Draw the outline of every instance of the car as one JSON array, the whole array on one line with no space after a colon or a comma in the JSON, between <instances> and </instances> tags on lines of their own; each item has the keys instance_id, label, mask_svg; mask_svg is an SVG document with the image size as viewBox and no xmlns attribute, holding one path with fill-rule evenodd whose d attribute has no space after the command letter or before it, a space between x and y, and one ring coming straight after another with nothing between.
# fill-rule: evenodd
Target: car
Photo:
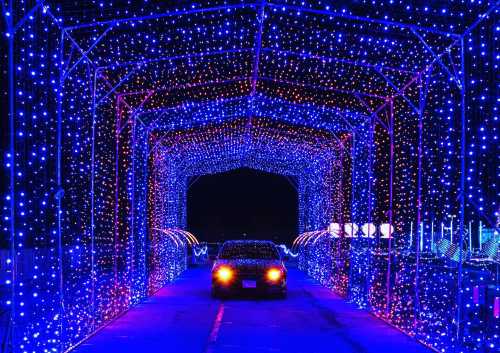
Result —
<instances>
[{"instance_id":1,"label":"car","mask_svg":"<svg viewBox=\"0 0 500 353\"><path fill-rule=\"evenodd\" d=\"M223 243L212 268L212 297L221 297L243 292L257 292L277 295L283 298L286 297L287 287L287 271L276 245L270 241L248 240L232 240Z\"/></svg>"},{"instance_id":2,"label":"car","mask_svg":"<svg viewBox=\"0 0 500 353\"><path fill-rule=\"evenodd\" d=\"M207 244L208 250L207 248L209 260L211 261L211 262L216 260L218 253L220 249L221 243L219 242L215 242L217 243L209 243Z\"/></svg>"}]
</instances>

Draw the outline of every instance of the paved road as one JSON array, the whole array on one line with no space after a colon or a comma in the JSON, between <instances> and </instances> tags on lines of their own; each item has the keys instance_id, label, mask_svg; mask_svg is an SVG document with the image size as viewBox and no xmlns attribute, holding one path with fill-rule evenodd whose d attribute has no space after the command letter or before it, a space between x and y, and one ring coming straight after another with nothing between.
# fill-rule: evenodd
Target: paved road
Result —
<instances>
[{"instance_id":1,"label":"paved road","mask_svg":"<svg viewBox=\"0 0 500 353\"><path fill-rule=\"evenodd\" d=\"M243 298L220 301L210 298L210 278L208 268L197 268L188 271L174 283L164 288L146 302L134 308L98 333L75 350L79 353L132 353L149 352L182 353L270 353L278 352L293 353L380 353L422 353L430 351L403 334L365 312L356 309L297 270L289 269L289 294L287 299Z\"/></svg>"}]
</instances>

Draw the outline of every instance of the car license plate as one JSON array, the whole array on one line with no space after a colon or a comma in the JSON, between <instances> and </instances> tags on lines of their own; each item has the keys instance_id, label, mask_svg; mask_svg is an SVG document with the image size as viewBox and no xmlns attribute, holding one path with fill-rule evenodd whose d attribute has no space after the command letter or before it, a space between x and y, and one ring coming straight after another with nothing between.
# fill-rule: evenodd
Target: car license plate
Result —
<instances>
[{"instance_id":1,"label":"car license plate","mask_svg":"<svg viewBox=\"0 0 500 353\"><path fill-rule=\"evenodd\" d=\"M254 280L243 280L242 283L242 287L245 288L256 288L256 281Z\"/></svg>"}]
</instances>

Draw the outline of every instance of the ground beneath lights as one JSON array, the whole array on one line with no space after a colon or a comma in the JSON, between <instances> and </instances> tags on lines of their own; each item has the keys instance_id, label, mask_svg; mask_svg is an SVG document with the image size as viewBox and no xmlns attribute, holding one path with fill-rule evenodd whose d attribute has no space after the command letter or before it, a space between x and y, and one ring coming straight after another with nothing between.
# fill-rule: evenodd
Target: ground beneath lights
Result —
<instances>
[{"instance_id":1,"label":"ground beneath lights","mask_svg":"<svg viewBox=\"0 0 500 353\"><path fill-rule=\"evenodd\" d=\"M210 298L210 276L208 267L189 269L174 283L164 288L146 302L134 308L99 332L76 349L77 353L144 352L200 353L249 353L272 352L301 353L345 353L398 352L413 353L430 351L402 333L362 310L358 310L296 269L289 268L289 294L287 299L240 298L221 301Z\"/></svg>"}]
</instances>

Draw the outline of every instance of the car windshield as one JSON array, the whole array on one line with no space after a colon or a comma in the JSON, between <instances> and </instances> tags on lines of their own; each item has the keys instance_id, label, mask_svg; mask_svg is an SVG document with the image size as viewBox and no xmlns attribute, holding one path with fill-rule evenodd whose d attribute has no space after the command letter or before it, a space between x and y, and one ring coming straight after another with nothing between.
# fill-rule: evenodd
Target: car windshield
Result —
<instances>
[{"instance_id":1,"label":"car windshield","mask_svg":"<svg viewBox=\"0 0 500 353\"><path fill-rule=\"evenodd\" d=\"M220 259L258 259L275 260L279 259L279 254L275 246L271 244L263 243L265 244L253 243L235 243L231 244L225 244L222 249L219 256Z\"/></svg>"}]
</instances>

